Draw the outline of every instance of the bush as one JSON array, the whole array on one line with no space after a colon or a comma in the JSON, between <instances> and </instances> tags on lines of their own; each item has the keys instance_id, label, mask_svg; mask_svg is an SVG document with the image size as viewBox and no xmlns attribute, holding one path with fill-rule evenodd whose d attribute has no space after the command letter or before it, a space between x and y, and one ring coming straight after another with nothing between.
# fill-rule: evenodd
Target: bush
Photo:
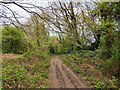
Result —
<instances>
[{"instance_id":1,"label":"bush","mask_svg":"<svg viewBox=\"0 0 120 90\"><path fill-rule=\"evenodd\" d=\"M23 32L15 27L10 26L6 26L6 27L2 29L2 52L5 53L12 53L10 52L16 53L20 53L20 54L24 52L25 51L26 51L25 43L23 37Z\"/></svg>"},{"instance_id":2,"label":"bush","mask_svg":"<svg viewBox=\"0 0 120 90\"><path fill-rule=\"evenodd\" d=\"M109 22L107 22L103 24L99 27L103 35L101 36L100 41L100 47L99 45L101 53L101 58L105 60L106 58L106 60L111 58L113 54L114 57L117 53L118 55L118 51L120 44L120 40L119 42L120 34L119 36L120 32L118 31L117 31L114 24Z\"/></svg>"},{"instance_id":3,"label":"bush","mask_svg":"<svg viewBox=\"0 0 120 90\"><path fill-rule=\"evenodd\" d=\"M118 30L116 25L110 22L106 22L100 26L100 29L102 33L102 35L100 39L100 47L99 45L100 51L100 58L104 60L106 63L105 62L104 66L108 73L111 73L110 77L111 75L115 75L118 76L119 70L119 63L118 65L120 58L120 39L119 41L120 35L120 31Z\"/></svg>"}]
</instances>

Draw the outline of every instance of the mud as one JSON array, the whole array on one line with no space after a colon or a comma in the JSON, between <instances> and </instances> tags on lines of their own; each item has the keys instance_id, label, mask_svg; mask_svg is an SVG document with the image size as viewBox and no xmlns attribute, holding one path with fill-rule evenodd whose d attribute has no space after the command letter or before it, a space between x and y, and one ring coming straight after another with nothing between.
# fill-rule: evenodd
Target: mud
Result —
<instances>
[{"instance_id":1,"label":"mud","mask_svg":"<svg viewBox=\"0 0 120 90\"><path fill-rule=\"evenodd\" d=\"M51 61L50 73L50 77L49 77L51 82L53 83L50 85L50 88L89 88L89 87L85 85L75 73L69 68L64 64L63 64L59 58L59 55L56 55Z\"/></svg>"}]
</instances>

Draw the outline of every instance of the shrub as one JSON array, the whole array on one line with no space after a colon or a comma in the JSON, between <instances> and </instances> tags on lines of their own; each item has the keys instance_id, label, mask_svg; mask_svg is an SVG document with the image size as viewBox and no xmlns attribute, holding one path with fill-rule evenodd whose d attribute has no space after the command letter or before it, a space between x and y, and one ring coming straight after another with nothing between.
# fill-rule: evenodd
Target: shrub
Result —
<instances>
[{"instance_id":1,"label":"shrub","mask_svg":"<svg viewBox=\"0 0 120 90\"><path fill-rule=\"evenodd\" d=\"M23 37L23 32L15 27L10 26L6 26L6 27L2 29L2 52L5 53L12 53L10 52L17 53L22 53L26 51L25 43Z\"/></svg>"}]
</instances>

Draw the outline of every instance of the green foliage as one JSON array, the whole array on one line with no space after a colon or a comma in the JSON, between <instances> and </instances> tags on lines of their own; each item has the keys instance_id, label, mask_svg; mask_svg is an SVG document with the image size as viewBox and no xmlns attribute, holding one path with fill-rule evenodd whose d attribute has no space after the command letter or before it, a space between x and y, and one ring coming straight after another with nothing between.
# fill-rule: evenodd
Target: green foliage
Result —
<instances>
[{"instance_id":1,"label":"green foliage","mask_svg":"<svg viewBox=\"0 0 120 90\"><path fill-rule=\"evenodd\" d=\"M102 18L106 21L112 21L116 20L117 22L118 18L119 14L118 15L119 11L119 3L117 2L103 2L98 5L97 6L96 13L100 15L101 15Z\"/></svg>"},{"instance_id":2,"label":"green foliage","mask_svg":"<svg viewBox=\"0 0 120 90\"><path fill-rule=\"evenodd\" d=\"M115 70L118 66L119 65L115 64L117 67L115 68L115 66L111 65L113 64L109 64L113 62L114 61L110 61L110 63L106 63L106 61L105 61L100 60L99 62L99 57L96 56L98 56L100 52L99 50L91 51L88 50L84 51L82 49L82 51L66 54L61 56L61 58L64 64L65 64L69 67L76 73L80 76L80 78L88 82L89 85L91 85L96 88L100 89L113 88L117 88L118 86L118 79L115 77L113 75L111 80L110 75L109 73L108 76L103 74L105 73L103 72L107 69L106 68L111 71L111 68L113 68L113 66L115 71L114 74L120 70L118 69L117 69L118 71ZM106 73L107 73L109 72L105 72L106 75ZM82 55L83 57L80 56ZM102 63L99 63L100 62Z\"/></svg>"},{"instance_id":3,"label":"green foliage","mask_svg":"<svg viewBox=\"0 0 120 90\"><path fill-rule=\"evenodd\" d=\"M102 68L103 69L102 65L96 64L96 68L99 70Z\"/></svg>"},{"instance_id":4,"label":"green foliage","mask_svg":"<svg viewBox=\"0 0 120 90\"><path fill-rule=\"evenodd\" d=\"M104 69L105 69L109 71L109 73L112 73L112 75L118 74L119 68L118 70L119 65L116 63L119 63L120 55L120 46L119 48L120 44L120 39L119 41L120 35L119 36L120 32L116 27L117 27L117 26L111 22L106 22L102 24L101 23L100 30L101 30L103 34L100 39L100 47L99 45L100 51L100 58L104 60L106 63L103 65ZM111 66L111 70L108 70L110 68Z\"/></svg>"},{"instance_id":5,"label":"green foliage","mask_svg":"<svg viewBox=\"0 0 120 90\"><path fill-rule=\"evenodd\" d=\"M73 52L77 50L77 48L81 49L81 45L77 44L76 40L74 36L72 36L72 34L68 32L64 38L64 39L61 40L62 46L62 53L68 53Z\"/></svg>"},{"instance_id":6,"label":"green foliage","mask_svg":"<svg viewBox=\"0 0 120 90\"><path fill-rule=\"evenodd\" d=\"M118 34L117 36L118 31L115 31L114 25L115 26L113 23L108 22L106 23L105 23L100 26L100 30L102 31L103 35L100 40L100 44L101 56L102 58L104 55L104 59L108 59L114 54L112 53L116 51L113 51L117 49L112 50L114 49L112 48L117 48L114 46L118 44L115 44L117 40L117 43L119 43L118 38Z\"/></svg>"},{"instance_id":7,"label":"green foliage","mask_svg":"<svg viewBox=\"0 0 120 90\"><path fill-rule=\"evenodd\" d=\"M26 51L25 42L23 36L23 32L15 27L10 26L6 26L6 27L2 29L2 52L5 53L12 53L10 52L17 53L22 53Z\"/></svg>"},{"instance_id":8,"label":"green foliage","mask_svg":"<svg viewBox=\"0 0 120 90\"><path fill-rule=\"evenodd\" d=\"M49 44L48 42L49 46L48 47L50 52L54 54L61 54L62 52L62 47L58 40L58 38L54 36L50 36L52 37L49 37Z\"/></svg>"},{"instance_id":9,"label":"green foliage","mask_svg":"<svg viewBox=\"0 0 120 90\"><path fill-rule=\"evenodd\" d=\"M62 41L63 43L63 53L67 53L72 51L73 50L73 46L71 42L70 43L69 39L64 40Z\"/></svg>"},{"instance_id":10,"label":"green foliage","mask_svg":"<svg viewBox=\"0 0 120 90\"><path fill-rule=\"evenodd\" d=\"M101 17L100 21L101 23L98 28L98 32L100 35L100 42L99 46L100 52L100 59L104 60L104 65L103 63L102 68L97 67L99 68L97 69L100 69L104 71L105 70L107 70L106 74L107 73L111 73L111 75L109 76L114 75L118 76L119 66L117 63L119 63L120 55L120 39L119 41L120 35L120 30L118 29L119 27L119 13L118 15L119 11L119 3L117 2L102 2L100 3L96 6L96 10L95 8L92 13L95 12L95 15L97 15Z\"/></svg>"},{"instance_id":11,"label":"green foliage","mask_svg":"<svg viewBox=\"0 0 120 90\"><path fill-rule=\"evenodd\" d=\"M119 80L114 76L112 76L112 80L111 81L115 86L119 86Z\"/></svg>"},{"instance_id":12,"label":"green foliage","mask_svg":"<svg viewBox=\"0 0 120 90\"><path fill-rule=\"evenodd\" d=\"M88 51L85 55L87 57L92 57L96 56L96 52L92 51Z\"/></svg>"},{"instance_id":13,"label":"green foliage","mask_svg":"<svg viewBox=\"0 0 120 90\"><path fill-rule=\"evenodd\" d=\"M2 75L3 81L2 79L3 87L4 88L36 88L36 87L40 88L44 88L48 86L49 82L48 77L49 73L50 61L51 57L49 56L43 57L43 54L38 54L40 53L44 53L39 51L35 51L33 52L29 52L20 57L20 58L12 60L11 59L5 60L3 62ZM45 53L44 54L45 56Z\"/></svg>"},{"instance_id":14,"label":"green foliage","mask_svg":"<svg viewBox=\"0 0 120 90\"><path fill-rule=\"evenodd\" d=\"M99 81L95 86L95 88L105 89L106 87L105 88L105 84L106 83L102 82Z\"/></svg>"},{"instance_id":15,"label":"green foliage","mask_svg":"<svg viewBox=\"0 0 120 90\"><path fill-rule=\"evenodd\" d=\"M46 28L46 24L36 15L31 16L31 21L29 21L31 25L26 29L28 35L24 36L22 31L14 27L10 26L8 26L2 29L2 49L3 53L23 53L27 51L28 48L30 52L28 52L24 55L18 59L12 60L8 60L4 61L3 66L3 86L6 87L12 88L19 87L23 88L24 87L29 87L33 88L37 86L37 87L44 88L44 84L48 84L48 70L51 64L47 61L49 61L47 57L49 57L48 53L50 52L53 54L60 54L64 53L63 57L62 58L64 63L69 66L73 69L73 71L82 76L86 76L87 80L89 80L89 84L94 85L94 87L104 89L106 88L107 84L112 85L113 83L113 87L117 86L118 84L118 79L117 79L113 76L112 76L112 80L106 79L108 80L102 80L97 82L98 74L97 72L105 71L105 75L107 71L109 76L114 75L118 75L119 73L119 63L118 65L120 58L120 31L118 28L119 23L118 21L119 9L119 5L116 1L115 3L110 2L104 3L106 2L102 2L98 4L97 3L96 9L93 10L90 16L84 14L84 10L80 13L77 14L79 15L74 15L74 10L70 11L71 15L65 15L66 19L63 14L63 19L65 19L65 27L64 26L62 26L67 29L62 31L66 33L58 37L62 37L63 38L59 38L54 36L49 37L48 32ZM95 50L95 48L98 48L98 43L99 45L100 53L100 60L105 63L99 64L95 62L97 61L95 57L99 54L99 52L95 51L83 50L81 49L88 49ZM94 41L89 39L94 36L95 41L93 44L92 41ZM76 24L79 22L76 20L82 20L82 24ZM89 7L90 6L86 4L87 10L91 11ZM46 15L42 14L40 15L46 19ZM58 24L54 25L59 27L60 23L56 23ZM25 37L26 38L30 41L26 42ZM92 13L95 12L94 16ZM91 67L93 66L91 65L97 65L95 66ZM49 17L49 21L51 21ZM42 82L38 82L38 80L40 81ZM77 52L75 51L80 50ZM95 22L97 21L98 23ZM94 76L89 76L92 75Z\"/></svg>"},{"instance_id":16,"label":"green foliage","mask_svg":"<svg viewBox=\"0 0 120 90\"><path fill-rule=\"evenodd\" d=\"M26 72L23 66L22 68L20 65L15 64L14 66L8 66L5 68L3 68L3 72L4 70L3 74L7 76L3 76L3 84L8 83L10 85L14 85L12 86L19 84L21 81L22 80L26 79L27 75L25 74Z\"/></svg>"},{"instance_id":17,"label":"green foliage","mask_svg":"<svg viewBox=\"0 0 120 90\"><path fill-rule=\"evenodd\" d=\"M73 70L77 73L79 74L80 72L80 68L76 66L74 66Z\"/></svg>"}]
</instances>

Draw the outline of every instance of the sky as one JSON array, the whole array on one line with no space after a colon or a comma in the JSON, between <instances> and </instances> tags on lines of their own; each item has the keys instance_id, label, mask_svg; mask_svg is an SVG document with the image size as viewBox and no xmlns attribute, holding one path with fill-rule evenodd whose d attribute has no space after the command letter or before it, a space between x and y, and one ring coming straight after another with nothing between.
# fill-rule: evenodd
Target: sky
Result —
<instances>
[{"instance_id":1,"label":"sky","mask_svg":"<svg viewBox=\"0 0 120 90\"><path fill-rule=\"evenodd\" d=\"M26 12L26 11L20 8L21 8L13 4L9 5L10 8L18 13L19 15L22 16L23 18L21 18L19 19L21 23L25 23L28 19L30 17L30 14ZM57 0L12 0L17 2L20 2L20 3L30 3L38 6L46 7L47 6L48 2L58 1ZM78 1L86 1L89 2L90 0L71 0L75 2L78 2ZM0 20L0 24L1 24L1 22L6 21L4 19ZM69 1L69 0L59 0L59 1ZM3 13L1 9L3 8L0 6L0 11ZM7 14L7 16L10 16L10 14ZM3 1L3 0L0 0L0 1ZM32 9L36 11L35 9ZM105 0L106 2L107 0ZM113 0L111 0L112 2ZM29 6L28 4L27 6ZM116 1L116 0L115 0ZM1 13L0 13L1 14ZM0 18L1 19L1 18Z\"/></svg>"},{"instance_id":2,"label":"sky","mask_svg":"<svg viewBox=\"0 0 120 90\"><path fill-rule=\"evenodd\" d=\"M23 23L27 21L30 16L31 15L24 10L17 6L13 4L10 4L6 6L10 7L9 8L19 14L22 18L19 19L20 22ZM47 1L43 0L45 1L41 0L12 0L14 1L22 3L29 3L40 6L45 7L47 6ZM4 14L4 12L10 13L11 14L7 14L5 15L10 16L13 14L9 12L11 11L7 10L2 10L2 6L0 4L0 14ZM1 25L3 21L4 22L7 20L0 18L0 23ZM25 6L30 6L26 4L25 4ZM35 11L37 10L33 9L31 10ZM0 0L1 1L3 0ZM14 20L14 19L13 18L13 20Z\"/></svg>"},{"instance_id":3,"label":"sky","mask_svg":"<svg viewBox=\"0 0 120 90\"><path fill-rule=\"evenodd\" d=\"M30 18L30 14L28 13L24 10L17 6L13 4L11 4L7 5L7 6L14 11L16 11L19 15L23 17L24 18L20 18L19 21L23 24ZM17 0L19 1L15 0L18 2L23 3L29 3L39 6L46 7L48 3L48 0ZM0 23L2 27L2 22L7 21L4 19L0 19ZM51 32L50 33L49 32L50 36L55 36L55 34ZM13 13L9 14L7 14L7 16L11 16L12 14ZM31 10L35 11L37 10L33 9ZM30 6L26 4L24 4L27 6ZM0 11L3 13L4 13L2 10ZM1 5L0 8L2 9ZM9 11L6 12L9 12L10 13ZM51 0L49 0L49 1L50 1ZM22 5L23 5L23 4L22 3Z\"/></svg>"},{"instance_id":4,"label":"sky","mask_svg":"<svg viewBox=\"0 0 120 90\"><path fill-rule=\"evenodd\" d=\"M29 3L40 6L45 7L47 6L48 2L55 2L53 1L57 2L58 0L5 0L7 1L14 1L22 3ZM30 16L28 13L19 7L13 4L9 5L10 8L15 11L21 16L24 17L20 19L20 22L23 23L27 21L27 20ZM77 2L81 2L85 1L90 2L90 0L72 0L70 1ZM119 1L117 0L102 0L103 1ZM66 1L66 2L70 0L60 0L59 1L63 2L61 1ZM2 12L1 8L2 8L0 5L0 11ZM4 0L0 0L0 1L4 1ZM5 21L4 20L0 20L1 21ZM96 1L97 1L97 0L93 0ZM99 2L100 0L98 0ZM27 6L29 6L28 4ZM34 10L35 10L35 9L34 8ZM9 16L9 15L8 14L8 16ZM1 23L2 22L0 22L0 23Z\"/></svg>"}]
</instances>

